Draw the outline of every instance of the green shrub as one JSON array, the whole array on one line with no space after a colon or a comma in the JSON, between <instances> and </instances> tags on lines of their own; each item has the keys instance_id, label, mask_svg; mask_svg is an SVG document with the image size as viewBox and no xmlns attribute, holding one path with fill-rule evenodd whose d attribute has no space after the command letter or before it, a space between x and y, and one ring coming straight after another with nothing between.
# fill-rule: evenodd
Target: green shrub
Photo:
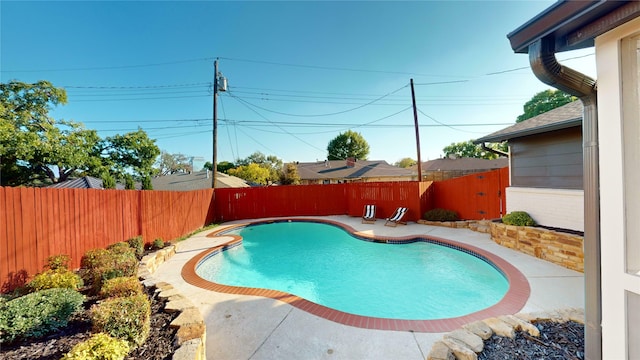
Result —
<instances>
[{"instance_id":1,"label":"green shrub","mask_svg":"<svg viewBox=\"0 0 640 360\"><path fill-rule=\"evenodd\" d=\"M135 295L143 294L143 289L141 284L136 277L119 277L107 280L106 280L101 287L99 295L103 298L116 297L125 297Z\"/></svg>"},{"instance_id":2,"label":"green shrub","mask_svg":"<svg viewBox=\"0 0 640 360\"><path fill-rule=\"evenodd\" d=\"M61 269L68 270L69 268L70 259L69 255L63 254L59 254L61 255L56 255L50 256L47 258L45 268L52 270L57 270Z\"/></svg>"},{"instance_id":3,"label":"green shrub","mask_svg":"<svg viewBox=\"0 0 640 360\"><path fill-rule=\"evenodd\" d=\"M127 341L134 348L143 343L147 338L150 328L150 303L146 295L141 294L127 297L109 298L91 308L91 318L94 332L103 332L108 334L113 337Z\"/></svg>"},{"instance_id":4,"label":"green shrub","mask_svg":"<svg viewBox=\"0 0 640 360\"><path fill-rule=\"evenodd\" d=\"M136 251L130 246L128 242L120 242L109 245L106 249L113 254L131 254L135 256Z\"/></svg>"},{"instance_id":5,"label":"green shrub","mask_svg":"<svg viewBox=\"0 0 640 360\"><path fill-rule=\"evenodd\" d=\"M84 280L91 285L95 293L102 287L102 283L106 280L118 277L126 277L135 275L137 271L138 260L133 249L131 249L127 243L118 243L110 246L109 250L99 249L90 250L82 257L81 264L83 267L81 272Z\"/></svg>"},{"instance_id":6,"label":"green shrub","mask_svg":"<svg viewBox=\"0 0 640 360\"><path fill-rule=\"evenodd\" d=\"M99 248L89 250L85 253L81 259L81 268L91 269L103 266L109 264L109 251L105 249Z\"/></svg>"},{"instance_id":7,"label":"green shrub","mask_svg":"<svg viewBox=\"0 0 640 360\"><path fill-rule=\"evenodd\" d=\"M71 351L63 356L62 360L123 360L129 352L129 346L127 341L113 338L107 334L101 333L93 334L89 339L74 346Z\"/></svg>"},{"instance_id":8,"label":"green shrub","mask_svg":"<svg viewBox=\"0 0 640 360\"><path fill-rule=\"evenodd\" d=\"M426 212L423 216L424 220L433 221L455 221L459 220L458 214L455 211L438 208L436 208Z\"/></svg>"},{"instance_id":9,"label":"green shrub","mask_svg":"<svg viewBox=\"0 0 640 360\"><path fill-rule=\"evenodd\" d=\"M165 243L164 242L161 238L158 238L153 241L152 246L153 249L161 249L165 247Z\"/></svg>"},{"instance_id":10,"label":"green shrub","mask_svg":"<svg viewBox=\"0 0 640 360\"><path fill-rule=\"evenodd\" d=\"M521 211L514 211L510 213L503 216L502 221L503 223L508 225L523 226L535 226L536 224L534 220L530 216L527 212Z\"/></svg>"},{"instance_id":11,"label":"green shrub","mask_svg":"<svg viewBox=\"0 0 640 360\"><path fill-rule=\"evenodd\" d=\"M56 331L66 326L71 315L82 308L84 296L76 291L69 289L54 288L36 292L8 301L0 306L0 343L8 343L18 339L37 338Z\"/></svg>"},{"instance_id":12,"label":"green shrub","mask_svg":"<svg viewBox=\"0 0 640 360\"><path fill-rule=\"evenodd\" d=\"M58 270L47 270L37 275L29 282L26 285L30 292L44 290L54 288L63 288L77 290L83 285L83 281L80 276L69 270L61 268L56 269Z\"/></svg>"},{"instance_id":13,"label":"green shrub","mask_svg":"<svg viewBox=\"0 0 640 360\"><path fill-rule=\"evenodd\" d=\"M127 242L132 249L134 249L136 257L139 259L141 259L144 253L144 241L142 237L143 236L138 236L127 240Z\"/></svg>"}]
</instances>

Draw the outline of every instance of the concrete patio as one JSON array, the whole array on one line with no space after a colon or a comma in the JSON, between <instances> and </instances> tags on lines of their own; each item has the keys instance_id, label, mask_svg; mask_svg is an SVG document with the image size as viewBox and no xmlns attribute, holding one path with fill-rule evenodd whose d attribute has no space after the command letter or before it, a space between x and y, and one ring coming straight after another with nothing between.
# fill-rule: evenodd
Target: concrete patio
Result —
<instances>
[{"instance_id":1,"label":"concrete patio","mask_svg":"<svg viewBox=\"0 0 640 360\"><path fill-rule=\"evenodd\" d=\"M181 276L181 269L187 261L200 252L224 242L225 238L206 238L210 230L199 233L180 243L178 253L159 267L152 277L155 282L163 281L172 285L200 309L207 326L206 350L208 359L266 359L283 358L306 359L425 359L433 343L441 338L444 333L426 333L372 330L343 325L310 314L280 301L261 297L219 293L199 288L186 283ZM531 294L522 312L533 312L571 307L584 307L584 291L583 274L559 266L495 244L488 234L480 233L465 229L456 229L411 223L394 228L384 227L384 221L379 220L374 224L361 224L360 218L344 216L330 216L322 218L344 223L362 232L383 236L399 236L425 234L476 246L499 256L518 268L526 276L531 288Z\"/></svg>"}]
</instances>

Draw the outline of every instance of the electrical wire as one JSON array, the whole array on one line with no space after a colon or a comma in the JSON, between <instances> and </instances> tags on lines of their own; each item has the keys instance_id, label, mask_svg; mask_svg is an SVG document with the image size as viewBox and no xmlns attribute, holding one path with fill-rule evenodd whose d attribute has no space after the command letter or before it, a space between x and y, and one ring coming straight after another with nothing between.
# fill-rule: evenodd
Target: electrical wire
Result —
<instances>
[{"instance_id":1,"label":"electrical wire","mask_svg":"<svg viewBox=\"0 0 640 360\"><path fill-rule=\"evenodd\" d=\"M253 107L269 112L281 115L297 117L316 117L331 116L345 113L357 110L381 100L390 95L394 94L403 89L409 85L405 85L389 93L379 97L369 102L350 109L345 110L331 113L321 114L297 114L287 113L271 110L254 104L240 98L235 95L229 91L227 93L232 97L249 107Z\"/></svg>"}]
</instances>

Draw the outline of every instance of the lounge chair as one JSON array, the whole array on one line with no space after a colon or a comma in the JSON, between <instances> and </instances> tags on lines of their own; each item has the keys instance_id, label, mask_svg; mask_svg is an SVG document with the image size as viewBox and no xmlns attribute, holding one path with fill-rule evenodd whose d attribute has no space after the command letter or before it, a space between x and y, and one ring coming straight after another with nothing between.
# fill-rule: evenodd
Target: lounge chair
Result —
<instances>
[{"instance_id":1,"label":"lounge chair","mask_svg":"<svg viewBox=\"0 0 640 360\"><path fill-rule=\"evenodd\" d=\"M376 206L374 205L365 205L363 214L362 219L362 223L375 223L376 219L375 215L376 211Z\"/></svg>"},{"instance_id":2,"label":"lounge chair","mask_svg":"<svg viewBox=\"0 0 640 360\"><path fill-rule=\"evenodd\" d=\"M406 225L406 222L402 220L407 211L407 207L398 207L390 218L386 218L385 226L390 226L395 227L398 225L396 224L401 224Z\"/></svg>"}]
</instances>

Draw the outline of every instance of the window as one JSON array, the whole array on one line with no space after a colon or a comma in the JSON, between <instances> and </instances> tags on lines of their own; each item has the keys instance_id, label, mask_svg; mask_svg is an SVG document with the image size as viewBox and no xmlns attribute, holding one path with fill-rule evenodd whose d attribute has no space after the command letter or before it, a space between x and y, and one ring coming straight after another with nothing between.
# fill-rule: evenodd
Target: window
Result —
<instances>
[{"instance_id":1,"label":"window","mask_svg":"<svg viewBox=\"0 0 640 360\"><path fill-rule=\"evenodd\" d=\"M622 126L623 146L624 191L626 254L626 272L640 277L640 220L640 168L640 34L623 39L621 43L622 87L622 110L623 122Z\"/></svg>"}]
</instances>

